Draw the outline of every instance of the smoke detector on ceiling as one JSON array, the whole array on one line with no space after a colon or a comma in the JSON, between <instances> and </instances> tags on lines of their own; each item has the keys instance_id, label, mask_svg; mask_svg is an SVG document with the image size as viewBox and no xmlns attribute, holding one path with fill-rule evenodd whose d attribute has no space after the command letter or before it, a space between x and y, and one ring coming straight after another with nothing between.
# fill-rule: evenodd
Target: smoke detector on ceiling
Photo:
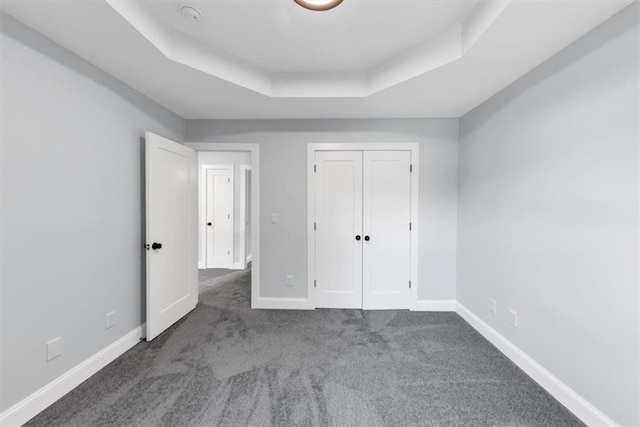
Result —
<instances>
[{"instance_id":1,"label":"smoke detector on ceiling","mask_svg":"<svg viewBox=\"0 0 640 427\"><path fill-rule=\"evenodd\" d=\"M195 24L200 22L202 18L202 13L198 10L195 8L191 6L183 6L181 9L181 13L184 18L189 22Z\"/></svg>"}]
</instances>

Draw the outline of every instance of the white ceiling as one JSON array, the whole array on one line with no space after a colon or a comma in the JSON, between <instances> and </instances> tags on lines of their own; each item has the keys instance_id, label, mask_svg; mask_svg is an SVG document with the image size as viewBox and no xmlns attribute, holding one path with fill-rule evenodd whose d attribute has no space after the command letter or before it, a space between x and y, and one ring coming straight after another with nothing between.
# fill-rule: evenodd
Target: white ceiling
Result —
<instances>
[{"instance_id":1,"label":"white ceiling","mask_svg":"<svg viewBox=\"0 0 640 427\"><path fill-rule=\"evenodd\" d=\"M346 0L331 12L311 12L288 0L131 1L115 0L72 1L66 0L2 1L0 9L187 119L226 118L331 118L460 117L633 1L629 0L596 1L592 0L464 0ZM181 5L192 5L204 14L200 24L188 24L179 14Z\"/></svg>"},{"instance_id":2,"label":"white ceiling","mask_svg":"<svg viewBox=\"0 0 640 427\"><path fill-rule=\"evenodd\" d=\"M201 42L222 53L235 57L247 65L272 73L326 73L362 72L432 39L454 26L459 26L475 5L476 1L397 1L348 0L339 7L323 13L315 13L293 5L291 1L254 1L247 8L247 2L231 1L217 1L189 3L203 13L203 20L195 25L183 18L179 12L183 2L149 2L139 3L140 11L150 17L159 27L172 29Z\"/></svg>"}]
</instances>

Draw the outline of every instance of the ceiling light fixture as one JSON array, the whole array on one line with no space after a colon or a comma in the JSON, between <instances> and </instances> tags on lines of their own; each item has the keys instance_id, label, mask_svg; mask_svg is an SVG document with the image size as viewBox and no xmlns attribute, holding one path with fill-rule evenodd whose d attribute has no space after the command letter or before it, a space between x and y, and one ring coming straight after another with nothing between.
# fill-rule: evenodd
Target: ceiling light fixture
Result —
<instances>
[{"instance_id":1,"label":"ceiling light fixture","mask_svg":"<svg viewBox=\"0 0 640 427\"><path fill-rule=\"evenodd\" d=\"M195 24L200 22L202 18L202 15L200 11L193 7L189 6L183 6L181 9L181 13L184 18L189 22Z\"/></svg>"},{"instance_id":2,"label":"ceiling light fixture","mask_svg":"<svg viewBox=\"0 0 640 427\"><path fill-rule=\"evenodd\" d=\"M334 8L340 4L344 0L294 0L297 4L307 9L315 11L325 11Z\"/></svg>"}]
</instances>

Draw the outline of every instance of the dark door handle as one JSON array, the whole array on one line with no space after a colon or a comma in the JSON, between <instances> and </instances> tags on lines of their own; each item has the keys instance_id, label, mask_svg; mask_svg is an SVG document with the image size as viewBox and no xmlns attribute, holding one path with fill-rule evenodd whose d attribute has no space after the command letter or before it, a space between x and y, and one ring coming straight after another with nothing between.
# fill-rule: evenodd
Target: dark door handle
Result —
<instances>
[{"instance_id":1,"label":"dark door handle","mask_svg":"<svg viewBox=\"0 0 640 427\"><path fill-rule=\"evenodd\" d=\"M212 226L212 224L213 223L209 222L208 221L207 226Z\"/></svg>"},{"instance_id":2,"label":"dark door handle","mask_svg":"<svg viewBox=\"0 0 640 427\"><path fill-rule=\"evenodd\" d=\"M360 235L356 235L355 238L358 242L359 241L361 240L361 236Z\"/></svg>"},{"instance_id":3,"label":"dark door handle","mask_svg":"<svg viewBox=\"0 0 640 427\"><path fill-rule=\"evenodd\" d=\"M160 243L158 243L154 242L151 247L153 250L157 250L162 248L162 244Z\"/></svg>"},{"instance_id":4,"label":"dark door handle","mask_svg":"<svg viewBox=\"0 0 640 427\"><path fill-rule=\"evenodd\" d=\"M369 236L365 236L364 239L366 241L370 241L370 237Z\"/></svg>"}]
</instances>

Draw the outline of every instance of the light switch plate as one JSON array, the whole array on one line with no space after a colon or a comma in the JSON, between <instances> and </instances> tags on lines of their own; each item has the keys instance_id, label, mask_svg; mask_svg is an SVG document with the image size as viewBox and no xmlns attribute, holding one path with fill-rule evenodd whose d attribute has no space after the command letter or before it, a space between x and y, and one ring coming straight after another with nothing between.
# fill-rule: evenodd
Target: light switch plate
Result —
<instances>
[{"instance_id":1,"label":"light switch plate","mask_svg":"<svg viewBox=\"0 0 640 427\"><path fill-rule=\"evenodd\" d=\"M271 216L271 223L275 224L278 223L279 219L279 217L277 213L272 213Z\"/></svg>"},{"instance_id":2,"label":"light switch plate","mask_svg":"<svg viewBox=\"0 0 640 427\"><path fill-rule=\"evenodd\" d=\"M61 337L58 337L46 343L46 352L47 362L48 362L58 357L62 354Z\"/></svg>"},{"instance_id":3,"label":"light switch plate","mask_svg":"<svg viewBox=\"0 0 640 427\"><path fill-rule=\"evenodd\" d=\"M518 323L517 322L517 312L516 312L513 310L509 310L509 323L512 327L517 328Z\"/></svg>"},{"instance_id":4,"label":"light switch plate","mask_svg":"<svg viewBox=\"0 0 640 427\"><path fill-rule=\"evenodd\" d=\"M491 298L489 298L489 312L493 314L496 314L497 310L497 307L495 299Z\"/></svg>"},{"instance_id":5,"label":"light switch plate","mask_svg":"<svg viewBox=\"0 0 640 427\"><path fill-rule=\"evenodd\" d=\"M115 322L114 324L115 311L111 311L105 314L105 329L109 329L114 326Z\"/></svg>"}]
</instances>

